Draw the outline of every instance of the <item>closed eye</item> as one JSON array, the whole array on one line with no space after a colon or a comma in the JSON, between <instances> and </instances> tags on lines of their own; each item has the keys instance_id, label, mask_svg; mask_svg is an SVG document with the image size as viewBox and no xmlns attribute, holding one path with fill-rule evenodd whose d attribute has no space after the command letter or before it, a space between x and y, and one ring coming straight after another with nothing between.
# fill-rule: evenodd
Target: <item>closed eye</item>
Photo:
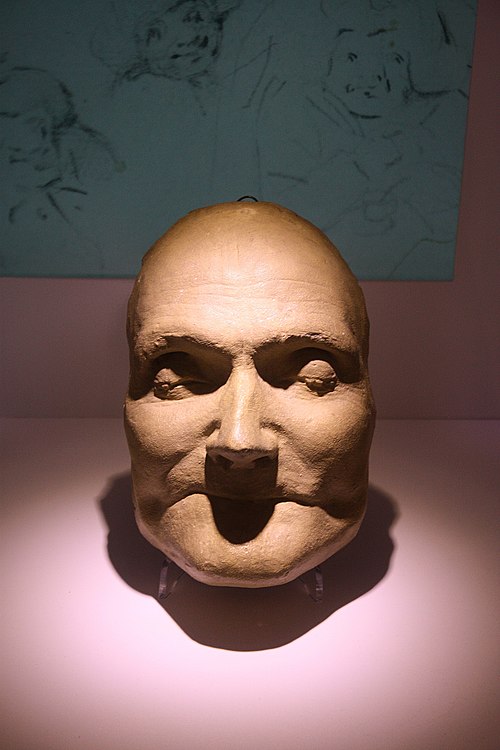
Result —
<instances>
[{"instance_id":1,"label":"closed eye","mask_svg":"<svg viewBox=\"0 0 500 750\"><path fill-rule=\"evenodd\" d=\"M337 384L337 375L333 367L327 362L323 360L313 360L306 364L299 372L296 378L296 382L302 384L311 392L319 396L322 396L333 391Z\"/></svg>"},{"instance_id":2,"label":"closed eye","mask_svg":"<svg viewBox=\"0 0 500 750\"><path fill-rule=\"evenodd\" d=\"M304 395L324 395L333 391L338 383L338 379L335 363L331 354L325 350L308 347L291 352L281 360L274 358L268 362L268 368L260 368L261 376L274 387Z\"/></svg>"},{"instance_id":3,"label":"closed eye","mask_svg":"<svg viewBox=\"0 0 500 750\"><path fill-rule=\"evenodd\" d=\"M210 393L218 389L224 383L224 377L221 373L217 378L217 371L205 366L188 353L184 352L172 352L161 355L157 360L153 379L152 390L155 397L164 400L177 400L192 396Z\"/></svg>"},{"instance_id":4,"label":"closed eye","mask_svg":"<svg viewBox=\"0 0 500 750\"><path fill-rule=\"evenodd\" d=\"M200 395L212 392L214 389L213 385L204 381L187 378L180 378L170 370L162 369L156 376L153 383L153 392L156 398L163 400L178 400L196 395Z\"/></svg>"}]
</instances>

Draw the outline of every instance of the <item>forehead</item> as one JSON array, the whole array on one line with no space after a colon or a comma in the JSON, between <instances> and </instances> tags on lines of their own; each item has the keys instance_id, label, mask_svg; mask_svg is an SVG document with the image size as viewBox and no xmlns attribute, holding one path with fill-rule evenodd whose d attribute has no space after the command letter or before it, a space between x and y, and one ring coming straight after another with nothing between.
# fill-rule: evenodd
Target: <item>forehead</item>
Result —
<instances>
[{"instance_id":1,"label":"forehead","mask_svg":"<svg viewBox=\"0 0 500 750\"><path fill-rule=\"evenodd\" d=\"M227 348L245 343L256 347L281 335L335 334L351 341L362 337L364 308L356 282L325 237L311 226L258 208L209 214L188 223L167 234L146 258L132 307L133 333L144 340L167 334L207 338Z\"/></svg>"}]
</instances>

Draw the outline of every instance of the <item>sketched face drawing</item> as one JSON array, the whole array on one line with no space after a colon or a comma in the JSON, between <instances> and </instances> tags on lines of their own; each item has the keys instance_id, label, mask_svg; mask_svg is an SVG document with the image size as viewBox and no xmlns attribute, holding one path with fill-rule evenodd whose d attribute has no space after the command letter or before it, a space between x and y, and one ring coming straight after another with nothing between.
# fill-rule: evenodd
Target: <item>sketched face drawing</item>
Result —
<instances>
[{"instance_id":1,"label":"sketched face drawing","mask_svg":"<svg viewBox=\"0 0 500 750\"><path fill-rule=\"evenodd\" d=\"M41 180L45 180L44 172L53 168L57 159L57 155L51 141L51 124L46 113L40 110L33 110L28 112L5 116L0 115L0 148L5 150L9 164L13 165L22 164L30 164L33 169L38 172Z\"/></svg>"},{"instance_id":2,"label":"sketched face drawing","mask_svg":"<svg viewBox=\"0 0 500 750\"><path fill-rule=\"evenodd\" d=\"M367 485L367 461L375 415L367 369L368 325L360 287L330 242L320 231L291 212L272 204L229 203L193 212L170 229L147 254L130 300L128 326L131 361L130 386L125 405L125 422L131 456L136 518L144 536L196 579L212 585L259 587L285 583L323 561L355 537L364 514Z\"/></svg>"},{"instance_id":3,"label":"sketched face drawing","mask_svg":"<svg viewBox=\"0 0 500 750\"><path fill-rule=\"evenodd\" d=\"M68 93L61 84L43 71L31 69L16 69L9 72L4 80L0 82L0 149L2 153L2 160L9 165L10 178L17 182L19 178L25 187L43 185L60 175L59 156L55 143L57 137L67 125L75 119Z\"/></svg>"},{"instance_id":4,"label":"sketched face drawing","mask_svg":"<svg viewBox=\"0 0 500 750\"><path fill-rule=\"evenodd\" d=\"M345 30L340 35L331 57L329 73L326 83L328 88L348 109L354 115L366 118L379 118L393 109L402 105L411 85L408 72L408 61L405 53L399 51L390 32L378 31L367 33Z\"/></svg>"},{"instance_id":5,"label":"sketched face drawing","mask_svg":"<svg viewBox=\"0 0 500 750\"><path fill-rule=\"evenodd\" d=\"M176 80L195 78L208 70L218 51L221 33L220 25L216 16L209 3L202 0L182 0L167 8L163 13L144 23L140 31L140 53L147 63L149 71L152 75L165 76Z\"/></svg>"}]
</instances>

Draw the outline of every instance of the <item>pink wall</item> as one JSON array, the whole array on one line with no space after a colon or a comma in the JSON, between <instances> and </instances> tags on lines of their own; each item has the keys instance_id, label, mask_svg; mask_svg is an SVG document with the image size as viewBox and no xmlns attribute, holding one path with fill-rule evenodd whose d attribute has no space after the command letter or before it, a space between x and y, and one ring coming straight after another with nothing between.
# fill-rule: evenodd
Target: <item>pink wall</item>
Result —
<instances>
[{"instance_id":1,"label":"pink wall","mask_svg":"<svg viewBox=\"0 0 500 750\"><path fill-rule=\"evenodd\" d=\"M457 251L456 276L453 282L364 282L372 326L371 369L380 418L500 418L500 349L497 342L500 323L500 199L497 177L500 151L500 108L498 98L500 7L498 0L479 0ZM127 355L124 333L125 305L132 282L124 280L0 279L2 383L0 392L2 415L32 417L119 416L126 383Z\"/></svg>"}]
</instances>

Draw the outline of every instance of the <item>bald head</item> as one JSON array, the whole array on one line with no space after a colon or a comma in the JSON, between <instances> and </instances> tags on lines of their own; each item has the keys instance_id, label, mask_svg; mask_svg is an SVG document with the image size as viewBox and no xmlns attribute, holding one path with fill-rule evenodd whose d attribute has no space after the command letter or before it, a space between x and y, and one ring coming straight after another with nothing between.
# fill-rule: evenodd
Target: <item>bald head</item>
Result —
<instances>
[{"instance_id":1,"label":"bald head","mask_svg":"<svg viewBox=\"0 0 500 750\"><path fill-rule=\"evenodd\" d=\"M262 241L275 242L274 252L279 256L287 255L287 248L285 240L294 235L300 240L331 255L331 260L352 276L346 264L333 244L317 227L287 208L268 202L229 202L201 208L192 211L178 221L152 246L143 258L143 266L169 250L173 242L186 240L189 242L191 237L205 238L207 244L205 248L200 243L195 252L202 252L210 247L208 241L219 237L229 239L240 247L246 242Z\"/></svg>"},{"instance_id":2,"label":"bald head","mask_svg":"<svg viewBox=\"0 0 500 750\"><path fill-rule=\"evenodd\" d=\"M184 288L184 298L201 286L218 284L225 289L230 285L244 284L254 289L256 300L262 300L262 285L266 283L270 297L276 297L277 287L272 285L289 281L289 292L293 294L293 281L298 295L287 300L290 306L297 308L296 313L300 315L300 300L320 284L330 289L331 304L341 309L348 325L358 341L362 358L366 360L368 353L368 321L362 292L356 279L337 249L325 234L308 221L282 206L266 202L230 202L194 210L174 224L146 253L130 299L128 311L128 331L130 344L140 330L144 315L151 313L151 298L155 306L167 301L170 290Z\"/></svg>"}]
</instances>

